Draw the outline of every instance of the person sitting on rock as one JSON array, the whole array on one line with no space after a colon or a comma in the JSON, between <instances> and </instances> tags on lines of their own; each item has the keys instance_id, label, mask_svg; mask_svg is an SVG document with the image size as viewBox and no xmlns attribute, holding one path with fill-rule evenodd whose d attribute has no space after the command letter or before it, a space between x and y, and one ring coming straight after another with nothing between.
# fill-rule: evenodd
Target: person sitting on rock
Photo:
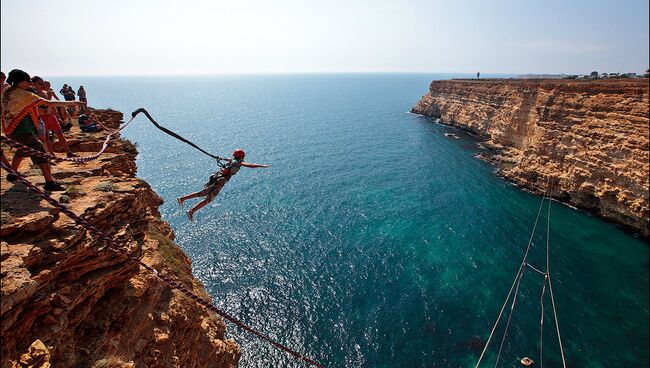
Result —
<instances>
[{"instance_id":1,"label":"person sitting on rock","mask_svg":"<svg viewBox=\"0 0 650 368\"><path fill-rule=\"evenodd\" d=\"M97 132L101 131L106 128L103 126L89 109L84 109L81 114L78 118L79 125L82 132Z\"/></svg>"},{"instance_id":2,"label":"person sitting on rock","mask_svg":"<svg viewBox=\"0 0 650 368\"><path fill-rule=\"evenodd\" d=\"M31 79L28 73L18 69L14 69L9 74L7 80L11 86L3 92L1 101L3 117L2 122L3 132L11 139L39 152L46 152L38 138L38 107L42 105L57 106L68 106L77 103L50 101L40 97L28 91L31 87ZM45 179L44 189L48 191L60 191L65 189L53 179L49 162L46 158L38 157L32 155L24 149L17 149L10 166L17 171L23 158L29 156L34 164L39 167ZM7 176L7 181L16 181L16 177L11 174Z\"/></svg>"},{"instance_id":3,"label":"person sitting on rock","mask_svg":"<svg viewBox=\"0 0 650 368\"><path fill-rule=\"evenodd\" d=\"M233 157L227 164L222 167L218 171L211 175L209 181L204 185L204 189L200 191L186 195L177 199L180 206L183 206L185 200L193 198L206 197L187 212L188 219L193 222L193 216L195 212L214 200L225 184L234 175L238 172L241 167L256 168L266 168L271 167L268 165L256 164L244 162L245 153L242 149L238 149L233 152Z\"/></svg>"}]
</instances>

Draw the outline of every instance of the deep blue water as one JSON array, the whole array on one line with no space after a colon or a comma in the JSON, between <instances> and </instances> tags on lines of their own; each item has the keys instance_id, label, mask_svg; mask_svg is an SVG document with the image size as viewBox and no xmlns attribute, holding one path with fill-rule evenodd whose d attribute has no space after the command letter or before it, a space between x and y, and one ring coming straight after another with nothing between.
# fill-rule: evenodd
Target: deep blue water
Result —
<instances>
[{"instance_id":1,"label":"deep blue water","mask_svg":"<svg viewBox=\"0 0 650 368\"><path fill-rule=\"evenodd\" d=\"M167 201L160 210L176 231L178 241L194 262L194 274L205 283L217 306L330 367L446 367L473 366L479 353L470 346L473 335L485 340L514 278L530 234L540 200L495 176L493 167L473 157L479 150L473 138L458 132L459 141L443 135L453 130L407 112L427 91L430 80L450 75L380 74L326 75L71 78L55 80L57 89L64 82L85 85L90 103L96 107L110 107L126 112L145 106L157 121L217 154L226 155L239 146L248 152L247 161L273 165L270 169L242 169L226 186L217 199L197 214L195 223L190 223L173 198L199 189L216 166L209 158L154 129L142 116L124 134L139 144L138 173ZM553 201L551 212L551 273L566 356L571 367L648 367L648 244L610 224ZM503 366L516 367L523 355L538 360L541 276L532 270L524 275L503 354ZM290 357L230 325L229 333L243 348L241 367L302 367ZM561 364L548 297L545 304L544 362L548 367ZM544 264L546 215L542 216L529 261L540 269ZM492 366L503 330L498 330L486 361Z\"/></svg>"}]
</instances>

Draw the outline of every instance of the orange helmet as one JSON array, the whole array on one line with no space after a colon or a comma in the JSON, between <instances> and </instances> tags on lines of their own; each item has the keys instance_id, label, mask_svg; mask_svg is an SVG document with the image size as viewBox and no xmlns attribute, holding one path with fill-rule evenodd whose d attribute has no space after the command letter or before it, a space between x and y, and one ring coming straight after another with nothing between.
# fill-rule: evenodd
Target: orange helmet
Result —
<instances>
[{"instance_id":1,"label":"orange helmet","mask_svg":"<svg viewBox=\"0 0 650 368\"><path fill-rule=\"evenodd\" d=\"M245 156L245 152L241 149L236 149L233 153L233 157L237 159L243 159Z\"/></svg>"}]
</instances>

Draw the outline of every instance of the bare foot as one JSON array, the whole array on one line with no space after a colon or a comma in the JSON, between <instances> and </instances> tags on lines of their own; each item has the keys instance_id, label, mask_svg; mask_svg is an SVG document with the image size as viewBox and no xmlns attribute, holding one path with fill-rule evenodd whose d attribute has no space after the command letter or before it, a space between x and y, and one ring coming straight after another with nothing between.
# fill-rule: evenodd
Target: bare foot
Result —
<instances>
[{"instance_id":1,"label":"bare foot","mask_svg":"<svg viewBox=\"0 0 650 368\"><path fill-rule=\"evenodd\" d=\"M177 203L178 201L179 206L183 207L184 201L182 198L177 198Z\"/></svg>"},{"instance_id":2,"label":"bare foot","mask_svg":"<svg viewBox=\"0 0 650 368\"><path fill-rule=\"evenodd\" d=\"M192 221L193 221L193 213L192 211L188 211L187 214L189 220Z\"/></svg>"}]
</instances>

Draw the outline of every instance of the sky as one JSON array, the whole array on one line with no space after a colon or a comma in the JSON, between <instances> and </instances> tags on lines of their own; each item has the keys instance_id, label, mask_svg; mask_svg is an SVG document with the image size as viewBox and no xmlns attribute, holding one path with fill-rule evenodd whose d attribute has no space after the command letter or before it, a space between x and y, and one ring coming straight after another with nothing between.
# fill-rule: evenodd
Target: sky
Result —
<instances>
[{"instance_id":1,"label":"sky","mask_svg":"<svg viewBox=\"0 0 650 368\"><path fill-rule=\"evenodd\" d=\"M1 0L1 39L0 68L5 72L17 67L33 74L53 76L96 75L154 75L187 74L377 72L498 73L514 74L535 73L587 74L593 71L643 73L649 66L649 0L588 1L584 0L448 0L370 0L366 1L342 0L311 1L307 0L182 0Z\"/></svg>"}]
</instances>

